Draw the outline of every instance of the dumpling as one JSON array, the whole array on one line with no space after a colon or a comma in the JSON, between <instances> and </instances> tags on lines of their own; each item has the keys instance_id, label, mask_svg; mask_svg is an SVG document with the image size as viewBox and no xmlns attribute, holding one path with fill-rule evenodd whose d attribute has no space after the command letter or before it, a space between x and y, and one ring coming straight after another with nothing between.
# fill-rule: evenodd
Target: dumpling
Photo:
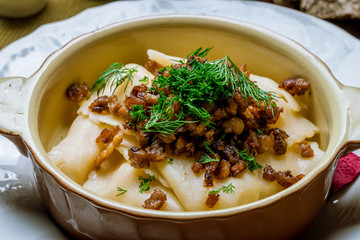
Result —
<instances>
[{"instance_id":1,"label":"dumpling","mask_svg":"<svg viewBox=\"0 0 360 240\"><path fill-rule=\"evenodd\" d=\"M264 90L269 91L275 92L278 96L282 97L277 100L277 105L283 108L283 112L281 116L273 127L279 128L285 131L289 136L288 140L287 138L288 147L291 147L293 144L298 143L306 139L314 136L319 130L313 123L299 113L300 109L300 105L297 103L296 99L283 89L278 88L278 84L274 81L268 78L263 77L251 74L250 77L251 80L256 82L257 85Z\"/></svg>"},{"instance_id":2,"label":"dumpling","mask_svg":"<svg viewBox=\"0 0 360 240\"><path fill-rule=\"evenodd\" d=\"M77 183L82 184L86 181L89 173L94 167L94 161L99 154L101 150L99 146L95 141L103 129L107 125L95 124L87 119L89 118L79 115L72 124L66 137L61 142L51 149L51 150L48 154L49 159L53 161L63 172Z\"/></svg>"},{"instance_id":3,"label":"dumpling","mask_svg":"<svg viewBox=\"0 0 360 240\"><path fill-rule=\"evenodd\" d=\"M305 175L309 173L321 160L324 154L325 153L321 150L316 142L309 142L311 147L314 152L314 157L308 158L303 158L298 150L298 144L293 145L292 147L288 148L285 155L275 155L273 151L269 151L265 153L257 155L256 158L257 162L261 164L264 168L266 164L267 164L277 171L282 171L291 170L292 175L304 174ZM258 177L261 182L261 187L260 198L264 198L274 194L284 189L284 188L275 182L269 182L263 179L259 173Z\"/></svg>"},{"instance_id":4,"label":"dumpling","mask_svg":"<svg viewBox=\"0 0 360 240\"><path fill-rule=\"evenodd\" d=\"M174 211L184 211L184 209L171 189L167 188L158 180L156 175L154 175L156 180L150 183L150 190L141 193L139 190L139 176L148 177L144 169L138 169L131 167L129 163L124 160L120 167L114 169L110 172L102 169L91 173L87 182L83 186L88 189L97 194L128 205L136 207L141 207L145 200L149 198L154 189L158 189L166 194L167 199L161 209L161 210ZM118 187L124 190L128 190L123 194L119 195Z\"/></svg>"},{"instance_id":5,"label":"dumpling","mask_svg":"<svg viewBox=\"0 0 360 240\"><path fill-rule=\"evenodd\" d=\"M204 173L202 170L199 174L195 174L191 169L194 160L182 155L180 156L176 156L171 164L164 161L154 164L155 166L167 181L182 204L187 211L209 210L205 204L210 190L217 190L223 186L227 186L231 183L235 188L233 193L221 193L220 199L213 209L218 209L236 206L258 200L261 187L257 176L249 171L245 171L237 177L227 178L222 180L214 179L214 186L210 188L203 187Z\"/></svg>"}]
</instances>

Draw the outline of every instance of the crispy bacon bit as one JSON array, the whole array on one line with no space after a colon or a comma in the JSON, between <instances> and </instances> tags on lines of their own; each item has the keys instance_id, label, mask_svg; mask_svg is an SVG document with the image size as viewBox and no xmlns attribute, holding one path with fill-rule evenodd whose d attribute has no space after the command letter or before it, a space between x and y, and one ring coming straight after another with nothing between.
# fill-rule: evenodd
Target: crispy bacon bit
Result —
<instances>
[{"instance_id":1,"label":"crispy bacon bit","mask_svg":"<svg viewBox=\"0 0 360 240\"><path fill-rule=\"evenodd\" d=\"M219 201L220 195L217 193L208 193L208 198L207 196L206 204L208 208L213 208L218 201Z\"/></svg>"},{"instance_id":2,"label":"crispy bacon bit","mask_svg":"<svg viewBox=\"0 0 360 240\"><path fill-rule=\"evenodd\" d=\"M173 134L166 135L158 134L157 136L162 142L167 143L171 143L175 141L176 139L175 135Z\"/></svg>"},{"instance_id":3,"label":"crispy bacon bit","mask_svg":"<svg viewBox=\"0 0 360 240\"><path fill-rule=\"evenodd\" d=\"M115 116L119 116L119 111L121 107L121 105L118 100L118 97L115 95L111 95L109 99L108 106L110 113L114 114Z\"/></svg>"},{"instance_id":4,"label":"crispy bacon bit","mask_svg":"<svg viewBox=\"0 0 360 240\"><path fill-rule=\"evenodd\" d=\"M240 161L231 166L230 173L231 171L231 176L236 176L242 172L242 171L246 169L246 165L245 161L241 160Z\"/></svg>"},{"instance_id":5,"label":"crispy bacon bit","mask_svg":"<svg viewBox=\"0 0 360 240\"><path fill-rule=\"evenodd\" d=\"M218 179L224 179L230 176L230 170L231 166L230 162L225 160L221 160L219 164L214 173L214 177Z\"/></svg>"},{"instance_id":6,"label":"crispy bacon bit","mask_svg":"<svg viewBox=\"0 0 360 240\"><path fill-rule=\"evenodd\" d=\"M88 87L85 83L79 84L81 83L76 83L67 88L66 93L67 98L71 101L78 102L82 101L90 95L90 92Z\"/></svg>"},{"instance_id":7,"label":"crispy bacon bit","mask_svg":"<svg viewBox=\"0 0 360 240\"><path fill-rule=\"evenodd\" d=\"M217 108L212 116L213 119L211 120L220 120L228 116L227 115L227 114L224 108Z\"/></svg>"},{"instance_id":8,"label":"crispy bacon bit","mask_svg":"<svg viewBox=\"0 0 360 240\"><path fill-rule=\"evenodd\" d=\"M213 177L211 173L211 170L210 169L206 169L205 172L203 186L205 187L209 187L213 186Z\"/></svg>"},{"instance_id":9,"label":"crispy bacon bit","mask_svg":"<svg viewBox=\"0 0 360 240\"><path fill-rule=\"evenodd\" d=\"M174 155L177 156L186 151L186 147L187 141L185 137L181 135L177 138L177 139L174 145L173 152Z\"/></svg>"},{"instance_id":10,"label":"crispy bacon bit","mask_svg":"<svg viewBox=\"0 0 360 240\"><path fill-rule=\"evenodd\" d=\"M231 117L231 118L226 120L222 122L222 128L223 128L225 133L233 133L237 135L239 135L243 132L244 128L244 123L242 119L238 117Z\"/></svg>"},{"instance_id":11,"label":"crispy bacon bit","mask_svg":"<svg viewBox=\"0 0 360 240\"><path fill-rule=\"evenodd\" d=\"M144 150L134 146L130 148L128 153L129 157L130 165L135 168L145 168L150 166L150 163L148 153Z\"/></svg>"},{"instance_id":12,"label":"crispy bacon bit","mask_svg":"<svg viewBox=\"0 0 360 240\"><path fill-rule=\"evenodd\" d=\"M166 202L167 198L166 194L160 190L158 189L157 189L151 194L150 198L146 199L144 202L143 207L147 209L159 210L164 204Z\"/></svg>"},{"instance_id":13,"label":"crispy bacon bit","mask_svg":"<svg viewBox=\"0 0 360 240\"><path fill-rule=\"evenodd\" d=\"M303 178L306 175L300 174L294 177L289 170L283 172L281 171L276 172L270 165L266 165L266 166L263 171L262 177L267 181L268 181L272 182L276 180L278 184L284 187L285 188L287 188L294 184Z\"/></svg>"},{"instance_id":14,"label":"crispy bacon bit","mask_svg":"<svg viewBox=\"0 0 360 240\"><path fill-rule=\"evenodd\" d=\"M267 151L272 147L273 147L274 143L274 139L269 135L263 134L259 135L258 134L257 139L259 144L258 145L256 148L256 152L259 154L265 153Z\"/></svg>"},{"instance_id":15,"label":"crispy bacon bit","mask_svg":"<svg viewBox=\"0 0 360 240\"><path fill-rule=\"evenodd\" d=\"M196 161L195 161L192 166L191 168L193 172L197 174L198 173L203 169L203 166L200 162Z\"/></svg>"},{"instance_id":16,"label":"crispy bacon bit","mask_svg":"<svg viewBox=\"0 0 360 240\"><path fill-rule=\"evenodd\" d=\"M286 153L287 145L286 139L290 136L285 132L285 131L278 128L274 128L276 129L273 129L274 141L273 149L274 149L276 155L282 155Z\"/></svg>"},{"instance_id":17,"label":"crispy bacon bit","mask_svg":"<svg viewBox=\"0 0 360 240\"><path fill-rule=\"evenodd\" d=\"M248 107L248 106L252 101L247 100L245 97L243 97L241 93L237 90L236 90L233 97L236 102L238 105L238 111L241 113L245 111Z\"/></svg>"},{"instance_id":18,"label":"crispy bacon bit","mask_svg":"<svg viewBox=\"0 0 360 240\"><path fill-rule=\"evenodd\" d=\"M158 74L158 69L163 68L163 66L162 66L155 61L151 61L153 60L146 62L145 64L145 68L154 75L157 76Z\"/></svg>"},{"instance_id":19,"label":"crispy bacon bit","mask_svg":"<svg viewBox=\"0 0 360 240\"><path fill-rule=\"evenodd\" d=\"M108 113L109 111L109 105L108 107L109 101L109 97L105 95L103 96L101 96L96 99L90 104L89 109L90 111L100 113Z\"/></svg>"},{"instance_id":20,"label":"crispy bacon bit","mask_svg":"<svg viewBox=\"0 0 360 240\"><path fill-rule=\"evenodd\" d=\"M158 162L167 159L167 155L165 152L165 145L160 140L156 139L151 145L148 151L149 161L154 162Z\"/></svg>"},{"instance_id":21,"label":"crispy bacon bit","mask_svg":"<svg viewBox=\"0 0 360 240\"><path fill-rule=\"evenodd\" d=\"M304 141L300 143L299 146L298 150L300 151L302 157L305 158L309 158L314 157L314 152L309 143L305 141Z\"/></svg>"},{"instance_id":22,"label":"crispy bacon bit","mask_svg":"<svg viewBox=\"0 0 360 240\"><path fill-rule=\"evenodd\" d=\"M241 64L239 68L244 74L248 79L250 76L250 71L247 70L247 65L245 64Z\"/></svg>"},{"instance_id":23,"label":"crispy bacon bit","mask_svg":"<svg viewBox=\"0 0 360 240\"><path fill-rule=\"evenodd\" d=\"M237 115L237 111L238 105L236 101L232 98L229 98L227 101L227 106L225 108L226 113L233 116Z\"/></svg>"},{"instance_id":24,"label":"crispy bacon bit","mask_svg":"<svg viewBox=\"0 0 360 240\"><path fill-rule=\"evenodd\" d=\"M295 95L300 96L305 94L306 90L310 88L310 82L306 80L303 78L290 78L282 81L279 85L279 87L284 89L288 92L293 96Z\"/></svg>"},{"instance_id":25,"label":"crispy bacon bit","mask_svg":"<svg viewBox=\"0 0 360 240\"><path fill-rule=\"evenodd\" d=\"M123 139L123 135L124 135L119 126L115 126L112 130L106 128L102 131L100 135L96 140L97 143L103 143L108 144L106 148L100 154L96 159L95 162L95 169L99 169L101 164L106 160L111 157L115 149L115 147L119 146Z\"/></svg>"}]
</instances>

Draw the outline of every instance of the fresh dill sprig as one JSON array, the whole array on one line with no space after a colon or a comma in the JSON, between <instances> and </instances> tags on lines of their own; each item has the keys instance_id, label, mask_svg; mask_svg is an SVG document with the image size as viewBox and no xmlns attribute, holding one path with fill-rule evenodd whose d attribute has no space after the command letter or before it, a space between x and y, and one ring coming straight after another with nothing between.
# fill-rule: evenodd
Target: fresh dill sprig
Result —
<instances>
[{"instance_id":1,"label":"fresh dill sprig","mask_svg":"<svg viewBox=\"0 0 360 240\"><path fill-rule=\"evenodd\" d=\"M199 48L198 49L194 51L189 54L188 53L187 59L188 59L192 56L205 57L213 47L209 47L203 50L203 48L201 47Z\"/></svg>"},{"instance_id":2,"label":"fresh dill sprig","mask_svg":"<svg viewBox=\"0 0 360 240\"><path fill-rule=\"evenodd\" d=\"M120 192L120 193L115 196L119 196L122 195L127 192L127 190L120 188L122 187L117 187L117 191Z\"/></svg>"},{"instance_id":3,"label":"fresh dill sprig","mask_svg":"<svg viewBox=\"0 0 360 240\"><path fill-rule=\"evenodd\" d=\"M222 59L211 61L212 64L214 64L214 68L218 70L219 75L223 77L230 86L229 90L232 96L238 88L242 96L246 99L249 97L253 98L258 104L262 102L265 104L265 107L269 107L273 110L277 96L276 93L269 91L265 91L260 88L245 75L234 63L227 54L226 57Z\"/></svg>"},{"instance_id":4,"label":"fresh dill sprig","mask_svg":"<svg viewBox=\"0 0 360 240\"><path fill-rule=\"evenodd\" d=\"M98 79L90 89L92 95L96 91L98 96L102 93L107 85L110 84L110 89L113 93L121 84L127 80L124 90L125 91L129 84L129 81L132 85L133 74L138 71L137 70L135 66L135 68L128 68L123 65L124 64L118 63L113 63L108 69L101 73L100 77Z\"/></svg>"},{"instance_id":5,"label":"fresh dill sprig","mask_svg":"<svg viewBox=\"0 0 360 240\"><path fill-rule=\"evenodd\" d=\"M142 192L147 191L150 189L150 183L153 181L155 181L155 175L153 175L151 176L148 172L147 177L138 176L140 177L138 179L141 181L139 185L140 193L144 193Z\"/></svg>"},{"instance_id":6,"label":"fresh dill sprig","mask_svg":"<svg viewBox=\"0 0 360 240\"><path fill-rule=\"evenodd\" d=\"M149 118L146 115L146 110L142 108L144 107L141 105L135 105L131 106L133 107L129 114L130 114L131 117L139 122L143 120Z\"/></svg>"},{"instance_id":7,"label":"fresh dill sprig","mask_svg":"<svg viewBox=\"0 0 360 240\"><path fill-rule=\"evenodd\" d=\"M209 191L209 194L216 194L221 192L219 191L224 191L222 192L227 193L233 194L234 192L235 187L231 182L229 185L225 186L223 186L217 190L213 190Z\"/></svg>"},{"instance_id":8,"label":"fresh dill sprig","mask_svg":"<svg viewBox=\"0 0 360 240\"><path fill-rule=\"evenodd\" d=\"M239 155L241 159L247 162L247 168L252 172L257 169L261 169L262 167L262 165L257 162L256 161L254 157L255 156L250 155L247 153L247 149L245 149L239 152L236 148L233 148L234 151Z\"/></svg>"},{"instance_id":9,"label":"fresh dill sprig","mask_svg":"<svg viewBox=\"0 0 360 240\"><path fill-rule=\"evenodd\" d=\"M265 133L261 130L261 129L257 129L256 131L256 135L259 135L257 136L262 135Z\"/></svg>"},{"instance_id":10,"label":"fresh dill sprig","mask_svg":"<svg viewBox=\"0 0 360 240\"><path fill-rule=\"evenodd\" d=\"M250 97L254 99L259 104L264 103L265 107L271 107L272 111L275 105L276 95L272 92L267 92L262 90L245 75L232 61L228 56L222 59L211 61L200 62L191 56L196 56L203 57L207 55L211 48L204 49L200 48L187 56L191 61L186 65L177 68L167 67L160 70L160 74L163 71L170 73L165 76L161 74L153 81L153 89L165 89L172 93L172 99L182 104L186 116L190 116L208 126L211 126L210 115L208 111L202 106L207 103L212 105L214 102L224 100L234 95L235 91L239 91L245 98Z\"/></svg>"},{"instance_id":11,"label":"fresh dill sprig","mask_svg":"<svg viewBox=\"0 0 360 240\"><path fill-rule=\"evenodd\" d=\"M175 114L176 119L174 121L172 118L174 114L173 112L173 106L175 98L168 99L161 90L159 93L158 103L151 108L151 115L149 121L143 126L144 132L155 132L159 133L163 135L168 135L174 132L180 127L186 123L189 123L193 121L188 121L182 120L184 115L182 110L178 115Z\"/></svg>"},{"instance_id":12,"label":"fresh dill sprig","mask_svg":"<svg viewBox=\"0 0 360 240\"><path fill-rule=\"evenodd\" d=\"M175 160L173 158L169 158L168 162L169 164L173 164L173 160Z\"/></svg>"},{"instance_id":13,"label":"fresh dill sprig","mask_svg":"<svg viewBox=\"0 0 360 240\"><path fill-rule=\"evenodd\" d=\"M220 161L216 154L212 151L209 145L211 145L207 142L204 142L204 146L214 157L215 155L215 158L211 158L208 154L203 155L200 159L200 163L204 164L207 163L215 161L218 162Z\"/></svg>"},{"instance_id":14,"label":"fresh dill sprig","mask_svg":"<svg viewBox=\"0 0 360 240\"><path fill-rule=\"evenodd\" d=\"M148 85L150 81L148 77L146 76L144 76L144 78L139 80L139 82L143 83L147 85Z\"/></svg>"}]
</instances>

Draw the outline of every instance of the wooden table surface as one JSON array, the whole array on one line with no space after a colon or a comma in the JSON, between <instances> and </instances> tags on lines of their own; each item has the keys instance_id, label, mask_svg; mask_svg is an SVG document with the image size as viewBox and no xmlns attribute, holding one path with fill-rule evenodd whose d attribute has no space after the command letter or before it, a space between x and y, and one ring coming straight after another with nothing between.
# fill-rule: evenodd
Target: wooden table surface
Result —
<instances>
[{"instance_id":1,"label":"wooden table surface","mask_svg":"<svg viewBox=\"0 0 360 240\"><path fill-rule=\"evenodd\" d=\"M47 6L40 12L32 16L24 18L15 19L0 17L0 50L2 49L12 42L25 36L32 32L40 26L44 24L59 21L71 17L88 8L106 4L113 1L109 0L48 0ZM341 27L356 37L360 39L360 20L331 20L331 22Z\"/></svg>"}]
</instances>

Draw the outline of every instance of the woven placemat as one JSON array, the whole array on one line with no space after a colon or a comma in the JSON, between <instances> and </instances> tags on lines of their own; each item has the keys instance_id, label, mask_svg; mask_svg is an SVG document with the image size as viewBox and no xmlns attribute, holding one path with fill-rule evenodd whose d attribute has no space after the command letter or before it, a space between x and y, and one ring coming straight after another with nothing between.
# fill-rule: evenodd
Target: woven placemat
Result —
<instances>
[{"instance_id":1,"label":"woven placemat","mask_svg":"<svg viewBox=\"0 0 360 240\"><path fill-rule=\"evenodd\" d=\"M112 2L111 0L48 0L46 7L40 12L32 16L24 18L14 19L10 18L0 17L0 50L12 42L27 35L36 29L40 26L44 24L54 22L65 19L71 17L88 8L97 6Z\"/></svg>"}]
</instances>

